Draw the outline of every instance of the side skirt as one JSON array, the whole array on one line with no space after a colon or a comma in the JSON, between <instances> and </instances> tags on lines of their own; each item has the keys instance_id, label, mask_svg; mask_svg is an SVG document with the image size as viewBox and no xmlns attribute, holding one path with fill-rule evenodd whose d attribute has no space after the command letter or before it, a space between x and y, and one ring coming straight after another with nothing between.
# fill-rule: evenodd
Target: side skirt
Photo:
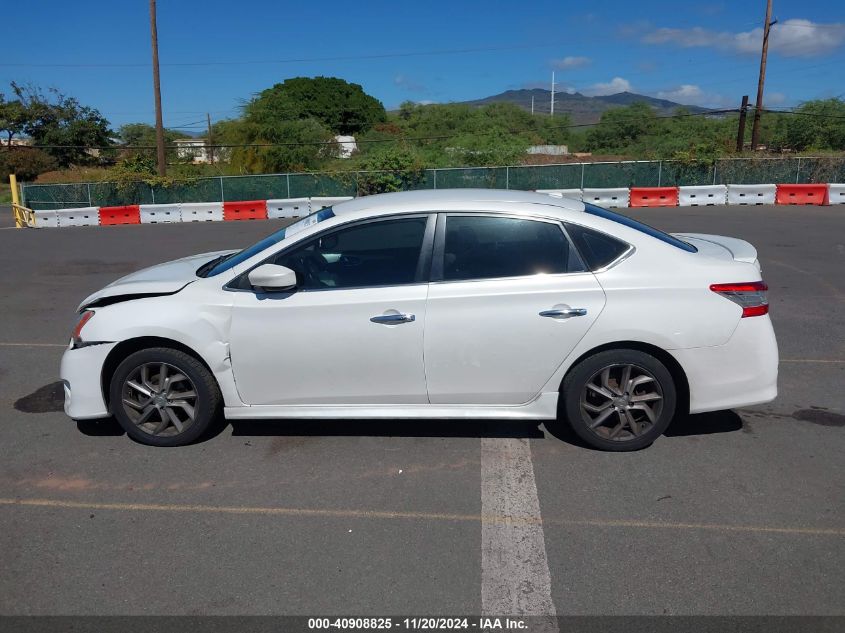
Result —
<instances>
[{"instance_id":1,"label":"side skirt","mask_svg":"<svg viewBox=\"0 0 845 633\"><path fill-rule=\"evenodd\" d=\"M541 394L532 401L523 405L439 405L424 404L398 405L268 405L233 407L224 407L224 416L229 419L434 419L555 419L557 415L558 392L549 392Z\"/></svg>"}]
</instances>

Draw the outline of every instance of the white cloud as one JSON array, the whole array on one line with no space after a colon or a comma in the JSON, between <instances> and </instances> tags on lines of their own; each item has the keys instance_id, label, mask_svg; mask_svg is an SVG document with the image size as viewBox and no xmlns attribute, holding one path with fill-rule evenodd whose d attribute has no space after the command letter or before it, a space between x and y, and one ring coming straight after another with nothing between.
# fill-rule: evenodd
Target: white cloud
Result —
<instances>
[{"instance_id":1,"label":"white cloud","mask_svg":"<svg viewBox=\"0 0 845 633\"><path fill-rule=\"evenodd\" d=\"M808 57L825 55L832 52L845 42L845 23L820 24L804 19L788 19L773 26L770 32L769 51L788 57ZM673 44L684 48L707 47L744 54L759 54L762 42L763 28L759 27L750 31L734 33L713 31L699 27L691 28L658 28L643 36L642 41L649 44Z\"/></svg>"},{"instance_id":2,"label":"white cloud","mask_svg":"<svg viewBox=\"0 0 845 633\"><path fill-rule=\"evenodd\" d=\"M724 107L732 104L729 99L719 94L704 92L698 85L692 84L683 84L674 88L666 90L662 90L654 93L655 97L668 100L685 105L693 105L705 107Z\"/></svg>"},{"instance_id":3,"label":"white cloud","mask_svg":"<svg viewBox=\"0 0 845 633\"><path fill-rule=\"evenodd\" d=\"M776 92L771 92L769 93L765 93L764 100L765 104L770 105L779 105L784 103L788 100L784 93Z\"/></svg>"},{"instance_id":4,"label":"white cloud","mask_svg":"<svg viewBox=\"0 0 845 633\"><path fill-rule=\"evenodd\" d=\"M631 83L626 79L619 77L615 77L609 82L604 83L600 82L592 85L582 90L583 94L590 96L600 96L616 94L622 92L633 92Z\"/></svg>"},{"instance_id":5,"label":"white cloud","mask_svg":"<svg viewBox=\"0 0 845 633\"><path fill-rule=\"evenodd\" d=\"M554 68L566 70L582 67L590 64L592 60L590 58L581 56L567 56L563 58L552 60L551 64Z\"/></svg>"},{"instance_id":6,"label":"white cloud","mask_svg":"<svg viewBox=\"0 0 845 633\"><path fill-rule=\"evenodd\" d=\"M399 72L393 79L394 84L401 89L410 92L423 93L427 91L426 86Z\"/></svg>"}]
</instances>

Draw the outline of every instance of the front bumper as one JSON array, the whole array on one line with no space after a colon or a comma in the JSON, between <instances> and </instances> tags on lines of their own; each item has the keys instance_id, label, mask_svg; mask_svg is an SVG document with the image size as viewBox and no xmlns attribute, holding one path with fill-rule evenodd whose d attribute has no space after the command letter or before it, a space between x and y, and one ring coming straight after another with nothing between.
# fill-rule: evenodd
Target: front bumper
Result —
<instances>
[{"instance_id":1,"label":"front bumper","mask_svg":"<svg viewBox=\"0 0 845 633\"><path fill-rule=\"evenodd\" d=\"M777 396L778 350L775 336L769 315L743 318L727 343L719 346L674 350L669 350L685 371L689 383L690 399L690 413L697 413L743 407L770 402Z\"/></svg>"},{"instance_id":2,"label":"front bumper","mask_svg":"<svg viewBox=\"0 0 845 633\"><path fill-rule=\"evenodd\" d=\"M62 358L60 368L60 377L64 385L65 395L64 409L66 414L74 419L91 419L107 417L111 414L106 405L101 383L101 377L104 363L109 353L118 343L104 343L75 349L68 348Z\"/></svg>"}]
</instances>

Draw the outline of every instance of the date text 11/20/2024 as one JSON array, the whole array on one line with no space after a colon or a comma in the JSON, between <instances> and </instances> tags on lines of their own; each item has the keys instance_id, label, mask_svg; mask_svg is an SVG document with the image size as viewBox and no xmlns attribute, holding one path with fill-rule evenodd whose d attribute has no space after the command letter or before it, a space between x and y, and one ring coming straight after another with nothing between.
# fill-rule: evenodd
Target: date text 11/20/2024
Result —
<instances>
[{"instance_id":1,"label":"date text 11/20/2024","mask_svg":"<svg viewBox=\"0 0 845 633\"><path fill-rule=\"evenodd\" d=\"M458 617L454 618L444 617L408 617L404 618L382 617L353 617L349 618L338 617L334 618L308 618L308 630L388 630L392 629L413 630L472 630L485 631L508 630L528 630L530 625L524 620L519 618L501 617L480 617L476 618Z\"/></svg>"}]
</instances>

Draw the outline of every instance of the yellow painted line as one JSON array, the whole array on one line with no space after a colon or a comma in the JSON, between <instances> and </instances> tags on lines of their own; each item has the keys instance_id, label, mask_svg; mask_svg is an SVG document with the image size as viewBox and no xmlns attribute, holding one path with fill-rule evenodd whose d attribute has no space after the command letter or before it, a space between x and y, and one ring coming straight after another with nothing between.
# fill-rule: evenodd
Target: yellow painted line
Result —
<instances>
[{"instance_id":1,"label":"yellow painted line","mask_svg":"<svg viewBox=\"0 0 845 633\"><path fill-rule=\"evenodd\" d=\"M0 498L0 506L20 506L68 509L225 514L275 516L344 518L350 519L427 520L462 522L474 522L489 521L506 524L539 523L556 526L577 526L716 531L731 532L765 533L845 537L845 528L788 527L630 520L584 519L542 519L495 516L488 517L478 514L438 513L399 511L294 508L243 506L223 506L183 504L112 503L82 502L51 499L18 499Z\"/></svg>"},{"instance_id":2,"label":"yellow painted line","mask_svg":"<svg viewBox=\"0 0 845 633\"><path fill-rule=\"evenodd\" d=\"M66 343L61 344L55 343L36 343L14 342L0 342L0 347L59 347L63 348L69 345Z\"/></svg>"}]
</instances>

